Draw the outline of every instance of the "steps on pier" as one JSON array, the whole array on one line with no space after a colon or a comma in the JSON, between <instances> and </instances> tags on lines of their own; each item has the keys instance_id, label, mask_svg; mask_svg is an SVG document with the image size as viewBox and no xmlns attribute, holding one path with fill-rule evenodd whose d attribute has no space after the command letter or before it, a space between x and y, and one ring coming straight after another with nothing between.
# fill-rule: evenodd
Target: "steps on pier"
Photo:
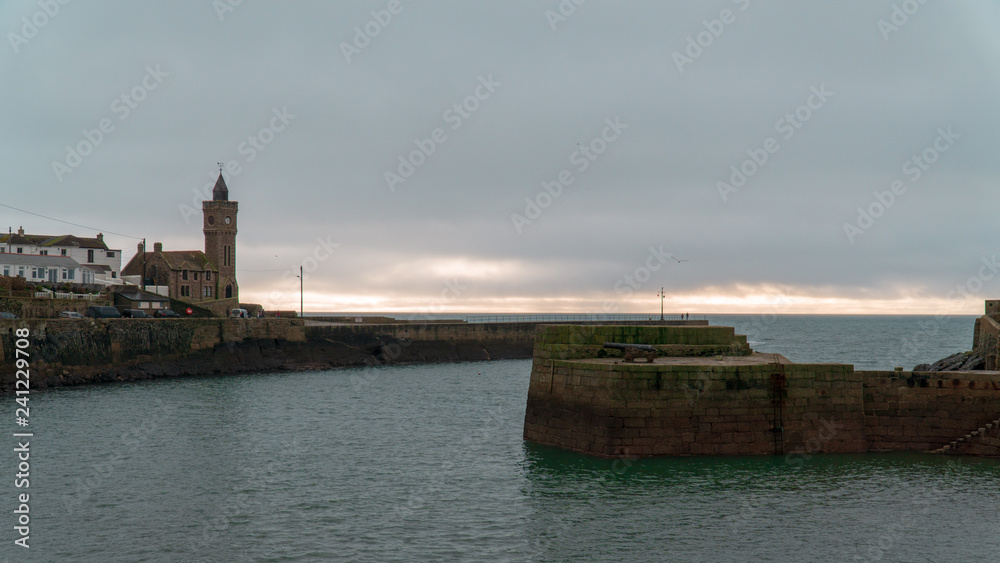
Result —
<instances>
[{"instance_id":1,"label":"steps on pier","mask_svg":"<svg viewBox=\"0 0 1000 563\"><path fill-rule=\"evenodd\" d=\"M941 454L946 454L953 453L957 447L980 435L985 435L988 430L1000 430L1000 418L992 422L969 433L960 438L954 440L947 445L932 451L930 453Z\"/></svg>"}]
</instances>

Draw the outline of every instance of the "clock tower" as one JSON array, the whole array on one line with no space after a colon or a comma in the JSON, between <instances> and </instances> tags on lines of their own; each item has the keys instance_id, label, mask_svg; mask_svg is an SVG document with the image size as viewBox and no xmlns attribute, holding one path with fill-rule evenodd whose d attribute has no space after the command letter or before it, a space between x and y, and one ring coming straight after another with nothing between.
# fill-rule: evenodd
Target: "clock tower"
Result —
<instances>
[{"instance_id":1,"label":"clock tower","mask_svg":"<svg viewBox=\"0 0 1000 563\"><path fill-rule=\"evenodd\" d=\"M238 202L229 200L228 188L220 170L220 174L214 187L212 200L203 201L203 231L205 238L205 253L218 269L215 296L218 300L232 298L239 299L238 286L236 279L236 245Z\"/></svg>"}]
</instances>

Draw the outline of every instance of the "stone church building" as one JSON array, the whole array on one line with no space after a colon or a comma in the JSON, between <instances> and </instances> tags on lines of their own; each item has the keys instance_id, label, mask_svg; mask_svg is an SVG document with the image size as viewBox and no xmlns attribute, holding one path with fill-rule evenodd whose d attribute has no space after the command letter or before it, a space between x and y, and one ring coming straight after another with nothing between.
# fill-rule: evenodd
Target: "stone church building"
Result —
<instances>
[{"instance_id":1,"label":"stone church building","mask_svg":"<svg viewBox=\"0 0 1000 563\"><path fill-rule=\"evenodd\" d=\"M155 242L151 253L140 243L136 254L122 271L122 275L142 280L142 285L166 288L167 297L200 306L211 310L218 315L224 315L230 308L239 307L239 288L236 277L236 245L238 202L229 200L229 191L221 172L213 189L212 200L203 201L203 231L205 239L205 250L164 250L161 242Z\"/></svg>"}]
</instances>

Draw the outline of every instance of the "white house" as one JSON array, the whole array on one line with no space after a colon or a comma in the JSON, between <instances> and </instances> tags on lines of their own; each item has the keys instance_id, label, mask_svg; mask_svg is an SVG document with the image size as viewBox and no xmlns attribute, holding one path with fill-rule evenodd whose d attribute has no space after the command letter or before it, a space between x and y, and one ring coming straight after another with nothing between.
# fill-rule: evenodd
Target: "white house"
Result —
<instances>
[{"instance_id":1,"label":"white house","mask_svg":"<svg viewBox=\"0 0 1000 563\"><path fill-rule=\"evenodd\" d=\"M108 248L100 232L95 238L86 238L69 235L50 236L46 235L26 235L23 228L19 228L16 233L12 231L6 234L0 234L0 253L47 256L58 256L67 257L91 269L95 275L93 283L108 285L118 285L123 283L120 278L122 250Z\"/></svg>"},{"instance_id":2,"label":"white house","mask_svg":"<svg viewBox=\"0 0 1000 563\"><path fill-rule=\"evenodd\" d=\"M95 284L96 271L66 256L5 253L0 253L0 273L6 276L21 277L29 282L38 283L46 283Z\"/></svg>"}]
</instances>

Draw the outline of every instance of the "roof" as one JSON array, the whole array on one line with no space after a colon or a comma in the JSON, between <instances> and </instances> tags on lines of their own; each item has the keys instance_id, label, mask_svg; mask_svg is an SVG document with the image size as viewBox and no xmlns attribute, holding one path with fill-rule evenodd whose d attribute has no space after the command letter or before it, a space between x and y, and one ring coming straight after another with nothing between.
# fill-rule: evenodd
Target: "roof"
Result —
<instances>
[{"instance_id":1,"label":"roof","mask_svg":"<svg viewBox=\"0 0 1000 563\"><path fill-rule=\"evenodd\" d=\"M0 265L26 266L33 267L51 267L74 268L81 268L86 267L69 257L64 256L50 255L19 254L13 253L0 253Z\"/></svg>"},{"instance_id":2,"label":"roof","mask_svg":"<svg viewBox=\"0 0 1000 563\"><path fill-rule=\"evenodd\" d=\"M169 302L170 299L157 294L136 290L137 291L121 292L116 293L115 295L131 301L148 301Z\"/></svg>"},{"instance_id":3,"label":"roof","mask_svg":"<svg viewBox=\"0 0 1000 563\"><path fill-rule=\"evenodd\" d=\"M109 250L106 244L101 240L97 238L90 238L78 237L74 235L33 235L29 234L21 235L17 233L10 233L6 234L0 234L0 245L7 245L10 238L10 244L29 245L49 247L66 247L89 248L105 250Z\"/></svg>"},{"instance_id":4,"label":"roof","mask_svg":"<svg viewBox=\"0 0 1000 563\"><path fill-rule=\"evenodd\" d=\"M220 171L219 176L213 190L213 201L228 201L228 188Z\"/></svg>"},{"instance_id":5,"label":"roof","mask_svg":"<svg viewBox=\"0 0 1000 563\"><path fill-rule=\"evenodd\" d=\"M161 259L171 271L181 270L204 271L218 271L218 269L203 251L153 251L155 252L137 253L121 271L121 275L143 275L143 259L148 264Z\"/></svg>"}]
</instances>

